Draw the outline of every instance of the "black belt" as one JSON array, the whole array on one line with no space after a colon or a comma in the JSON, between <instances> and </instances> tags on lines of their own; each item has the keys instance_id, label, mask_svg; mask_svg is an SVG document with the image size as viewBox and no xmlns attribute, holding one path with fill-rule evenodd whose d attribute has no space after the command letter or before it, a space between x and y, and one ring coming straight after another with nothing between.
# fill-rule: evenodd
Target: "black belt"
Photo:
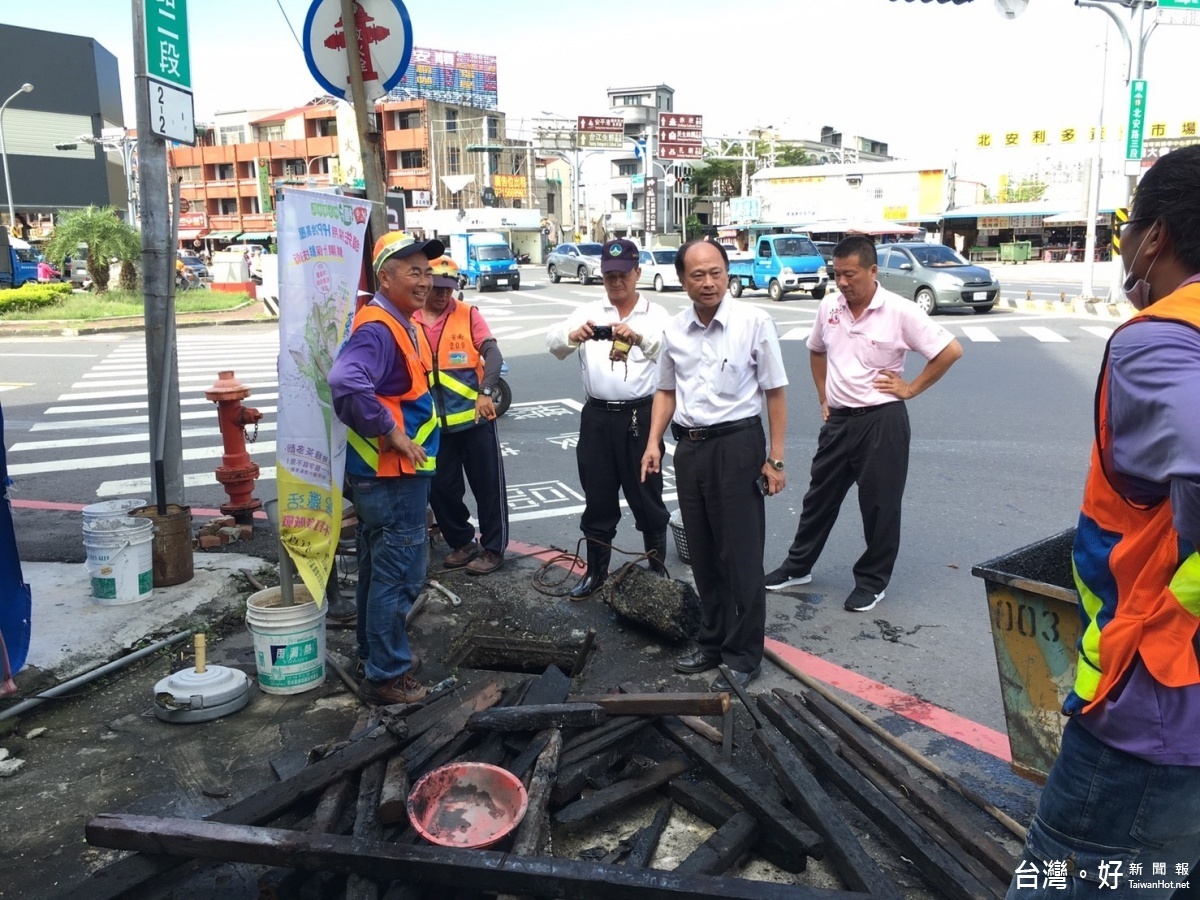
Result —
<instances>
[{"instance_id":1,"label":"black belt","mask_svg":"<svg viewBox=\"0 0 1200 900\"><path fill-rule=\"evenodd\" d=\"M702 427L688 428L672 423L671 427L674 438L678 441L682 440L701 441L740 431L761 423L761 419L757 415L730 422Z\"/></svg>"},{"instance_id":2,"label":"black belt","mask_svg":"<svg viewBox=\"0 0 1200 900\"><path fill-rule=\"evenodd\" d=\"M872 406L858 407L829 407L829 413L831 417L856 417L865 415L894 406L903 401L895 401Z\"/></svg>"},{"instance_id":3,"label":"black belt","mask_svg":"<svg viewBox=\"0 0 1200 900\"><path fill-rule=\"evenodd\" d=\"M652 405L653 395L630 400L609 401L591 397L588 398L588 405L600 409L615 412L626 411L641 408Z\"/></svg>"}]
</instances>

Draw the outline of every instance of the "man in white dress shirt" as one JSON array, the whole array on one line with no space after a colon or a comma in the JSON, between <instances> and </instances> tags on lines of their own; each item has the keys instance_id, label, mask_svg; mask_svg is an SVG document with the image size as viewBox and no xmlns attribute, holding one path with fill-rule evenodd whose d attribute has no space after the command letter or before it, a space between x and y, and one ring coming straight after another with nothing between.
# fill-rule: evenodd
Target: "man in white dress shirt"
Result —
<instances>
[{"instance_id":1,"label":"man in white dress shirt","mask_svg":"<svg viewBox=\"0 0 1200 900\"><path fill-rule=\"evenodd\" d=\"M785 488L784 455L787 380L774 321L765 311L727 296L728 262L724 249L707 239L685 243L676 257L676 269L693 305L673 317L664 333L659 385L653 406L649 443L641 467L646 479L661 471L663 435L669 423L677 443L675 461L678 497L702 611L696 649L674 660L676 671L699 674L725 663L742 687L758 676L764 647L766 606L762 559L765 537L765 495L775 495ZM723 674L710 685L713 691L731 690ZM768 414L769 442L760 419L764 405Z\"/></svg>"},{"instance_id":2,"label":"man in white dress shirt","mask_svg":"<svg viewBox=\"0 0 1200 900\"><path fill-rule=\"evenodd\" d=\"M577 350L587 399L581 415L580 434L576 452L580 482L586 498L580 526L587 541L587 571L569 593L573 600L592 595L606 581L612 545L621 516L619 497L623 493L643 538L644 550L654 553L650 569L663 574L668 514L662 500L662 472L642 480L641 463L650 432L650 412L658 380L657 363L664 329L671 318L664 308L641 297L635 286L640 273L638 246L624 238L603 244L600 269L607 298L582 306L546 336L549 351L561 360ZM661 455L663 447L661 430L656 440Z\"/></svg>"}]
</instances>

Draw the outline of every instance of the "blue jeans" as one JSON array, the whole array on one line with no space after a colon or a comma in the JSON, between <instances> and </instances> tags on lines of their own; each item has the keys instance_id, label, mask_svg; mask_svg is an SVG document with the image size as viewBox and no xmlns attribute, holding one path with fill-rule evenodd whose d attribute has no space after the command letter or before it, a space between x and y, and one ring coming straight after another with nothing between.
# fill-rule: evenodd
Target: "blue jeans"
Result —
<instances>
[{"instance_id":1,"label":"blue jeans","mask_svg":"<svg viewBox=\"0 0 1200 900\"><path fill-rule=\"evenodd\" d=\"M406 628L406 616L423 588L426 576L427 541L426 512L432 478L423 476L372 478L351 476L349 480L355 509L359 520L357 538L359 565L356 599L358 655L365 660L365 675L370 681L381 682L397 678L409 670L412 659Z\"/></svg>"},{"instance_id":2,"label":"blue jeans","mask_svg":"<svg viewBox=\"0 0 1200 900\"><path fill-rule=\"evenodd\" d=\"M1007 894L1007 900L1102 898L1148 900L1193 896L1200 873L1196 868L1200 855L1200 767L1156 765L1105 745L1072 719L1064 731L1061 751L1052 769L1027 836L1022 858Z\"/></svg>"}]
</instances>

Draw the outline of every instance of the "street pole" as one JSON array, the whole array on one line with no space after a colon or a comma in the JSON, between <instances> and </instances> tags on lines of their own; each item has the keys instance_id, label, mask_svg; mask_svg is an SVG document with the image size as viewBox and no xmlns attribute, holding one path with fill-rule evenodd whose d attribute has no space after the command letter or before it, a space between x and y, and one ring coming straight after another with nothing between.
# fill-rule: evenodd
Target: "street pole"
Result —
<instances>
[{"instance_id":1,"label":"street pole","mask_svg":"<svg viewBox=\"0 0 1200 900\"><path fill-rule=\"evenodd\" d=\"M646 134L645 151L645 169L643 187L643 228L644 248L650 250L652 243L652 235L649 218L650 204L650 190L658 190L654 178L653 160L654 154L653 126L648 124Z\"/></svg>"},{"instance_id":2,"label":"street pole","mask_svg":"<svg viewBox=\"0 0 1200 900\"><path fill-rule=\"evenodd\" d=\"M367 198L371 203L370 220L372 239L377 240L388 232L386 213L386 195L382 168L379 156L380 134L376 126L374 106L368 104L363 83L361 51L355 14L356 0L341 0L342 24L345 37L351 88L351 94L364 169L364 179Z\"/></svg>"},{"instance_id":3,"label":"street pole","mask_svg":"<svg viewBox=\"0 0 1200 900\"><path fill-rule=\"evenodd\" d=\"M147 362L147 407L151 448L151 483L154 487L154 499L161 509L166 504L184 505L184 487L182 471L182 443L176 355L173 339L175 314L173 291L175 247L170 246L167 152L164 139L152 134L149 105L149 84L144 35L144 0L131 0L133 11L133 31L135 74L135 100L138 148L138 177L142 227L141 234L144 305L144 327ZM155 473L155 458L161 454L162 463L159 475Z\"/></svg>"},{"instance_id":4,"label":"street pole","mask_svg":"<svg viewBox=\"0 0 1200 900\"><path fill-rule=\"evenodd\" d=\"M1102 149L1103 128L1107 73L1108 44L1106 31L1106 38L1104 46L1104 60L1100 85L1100 97L1095 136L1095 151L1092 157L1086 213L1085 254L1086 263L1082 288L1082 294L1085 299L1094 298L1094 280L1096 237L1096 220L1098 213L1103 164Z\"/></svg>"},{"instance_id":5,"label":"street pole","mask_svg":"<svg viewBox=\"0 0 1200 900\"><path fill-rule=\"evenodd\" d=\"M9 172L3 126L3 116L9 104L22 93L30 93L33 89L33 85L25 82L21 87L5 100L0 106L0 159L2 159L9 218L9 223L8 227L10 236L13 236L13 229L16 225L11 182Z\"/></svg>"}]
</instances>

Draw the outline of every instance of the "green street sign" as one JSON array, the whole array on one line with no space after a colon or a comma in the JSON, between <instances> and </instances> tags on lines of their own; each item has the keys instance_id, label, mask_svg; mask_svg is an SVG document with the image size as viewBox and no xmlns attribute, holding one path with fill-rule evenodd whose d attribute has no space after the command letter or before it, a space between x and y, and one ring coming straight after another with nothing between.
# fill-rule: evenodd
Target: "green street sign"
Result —
<instances>
[{"instance_id":1,"label":"green street sign","mask_svg":"<svg viewBox=\"0 0 1200 900\"><path fill-rule=\"evenodd\" d=\"M191 91L190 66L187 25L187 0L143 0L144 10L147 76Z\"/></svg>"},{"instance_id":2,"label":"green street sign","mask_svg":"<svg viewBox=\"0 0 1200 900\"><path fill-rule=\"evenodd\" d=\"M1127 132L1127 159L1141 159L1143 155L1143 140L1145 125L1145 111L1147 82L1143 80L1135 80L1130 83L1130 102Z\"/></svg>"},{"instance_id":3,"label":"green street sign","mask_svg":"<svg viewBox=\"0 0 1200 900\"><path fill-rule=\"evenodd\" d=\"M1158 5L1160 9L1200 10L1200 0L1158 0Z\"/></svg>"}]
</instances>

